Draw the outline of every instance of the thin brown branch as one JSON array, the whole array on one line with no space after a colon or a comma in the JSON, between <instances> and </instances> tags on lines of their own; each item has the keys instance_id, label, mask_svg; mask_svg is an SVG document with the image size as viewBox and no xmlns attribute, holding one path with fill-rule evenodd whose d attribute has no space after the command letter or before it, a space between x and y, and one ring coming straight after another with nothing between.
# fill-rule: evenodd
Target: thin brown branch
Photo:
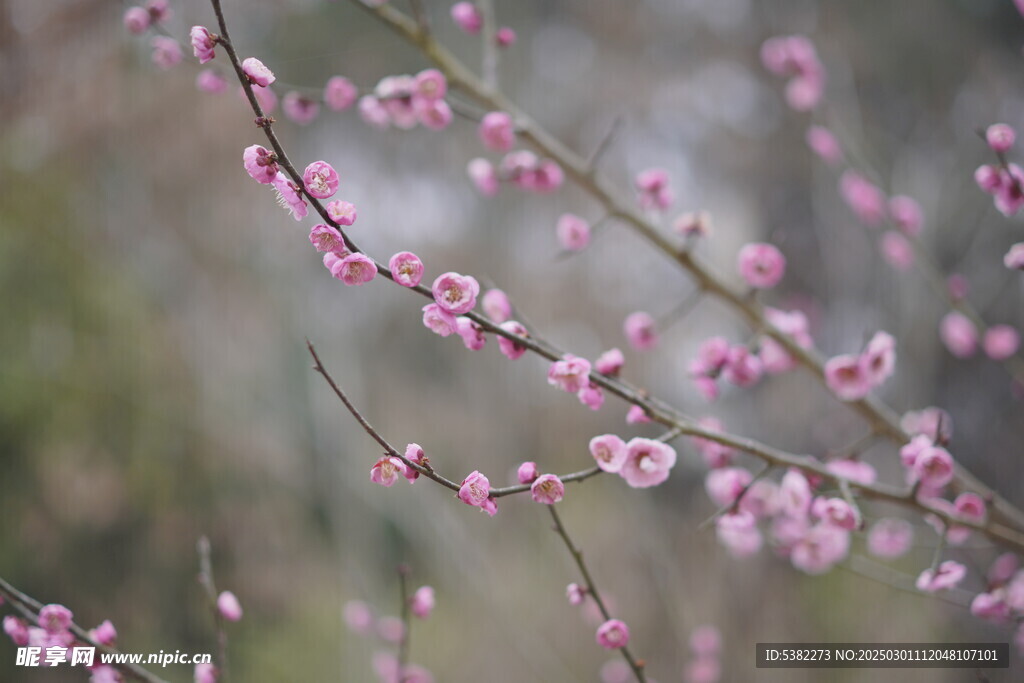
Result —
<instances>
[{"instance_id":1,"label":"thin brown branch","mask_svg":"<svg viewBox=\"0 0 1024 683\"><path fill-rule=\"evenodd\" d=\"M218 645L217 659L218 679L224 681L229 680L228 659L227 654L228 638L224 623L224 618L218 607L218 593L215 582L211 558L211 545L209 539L205 536L201 536L197 542L197 551L200 569L198 579L206 594L211 612L214 618Z\"/></svg>"}]
</instances>

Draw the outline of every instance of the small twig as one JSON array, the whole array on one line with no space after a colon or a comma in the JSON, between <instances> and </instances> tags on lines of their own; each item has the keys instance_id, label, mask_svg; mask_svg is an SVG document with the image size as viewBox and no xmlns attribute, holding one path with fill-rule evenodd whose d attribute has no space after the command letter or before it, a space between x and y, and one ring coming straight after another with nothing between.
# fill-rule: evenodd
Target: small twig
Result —
<instances>
[{"instance_id":1,"label":"small twig","mask_svg":"<svg viewBox=\"0 0 1024 683\"><path fill-rule=\"evenodd\" d=\"M583 559L583 552L576 547L563 524L556 510L556 505L547 505L553 521L555 530L561 538L572 556L582 576L588 592L593 598L599 609L605 621L613 619L601 596ZM619 649L632 670L638 682L645 683L644 664L636 659L626 646Z\"/></svg>"},{"instance_id":2,"label":"small twig","mask_svg":"<svg viewBox=\"0 0 1024 683\"><path fill-rule=\"evenodd\" d=\"M423 4L423 0L410 0L410 5L412 14L421 33L425 36L429 34L430 30L428 17Z\"/></svg>"},{"instance_id":3,"label":"small twig","mask_svg":"<svg viewBox=\"0 0 1024 683\"><path fill-rule=\"evenodd\" d=\"M878 435L874 429L870 431L848 444L826 454L826 459L831 460L843 460L858 455L867 450L877 437Z\"/></svg>"},{"instance_id":4,"label":"small twig","mask_svg":"<svg viewBox=\"0 0 1024 683\"><path fill-rule=\"evenodd\" d=\"M218 592L216 588L212 566L211 555L211 545L209 539L204 535L197 540L197 549L200 569L198 579L206 593L215 622L217 632L218 650L217 658L218 680L227 681L229 677L227 652L228 642L227 632L224 626L224 619L218 606Z\"/></svg>"},{"instance_id":5,"label":"small twig","mask_svg":"<svg viewBox=\"0 0 1024 683\"><path fill-rule=\"evenodd\" d=\"M682 320L693 311L700 302L704 293L701 289L696 289L689 293L679 304L666 314L656 321L656 325L659 329L664 330L669 328L674 324Z\"/></svg>"},{"instance_id":6,"label":"small twig","mask_svg":"<svg viewBox=\"0 0 1024 683\"><path fill-rule=\"evenodd\" d=\"M750 482L741 489L733 501L721 507L712 515L700 523L697 528L698 531L703 531L713 524L723 515L737 510L742 500L756 482L762 478L771 471L772 466L766 465L753 476Z\"/></svg>"},{"instance_id":7,"label":"small twig","mask_svg":"<svg viewBox=\"0 0 1024 683\"><path fill-rule=\"evenodd\" d=\"M496 91L498 86L498 60L497 27L494 9L493 0L477 0L477 6L481 13L482 19L482 27L481 31L482 39L482 78L485 85L492 91Z\"/></svg>"},{"instance_id":8,"label":"small twig","mask_svg":"<svg viewBox=\"0 0 1024 683\"><path fill-rule=\"evenodd\" d=\"M623 117L620 115L615 117L611 125L602 138L586 162L586 166L591 174L595 172L598 163L603 155L607 150L623 124Z\"/></svg>"},{"instance_id":9,"label":"small twig","mask_svg":"<svg viewBox=\"0 0 1024 683\"><path fill-rule=\"evenodd\" d=\"M844 499L854 512L858 525L858 530L863 530L865 523L864 518L859 506L854 497L848 481L840 479L839 484L840 490Z\"/></svg>"}]
</instances>

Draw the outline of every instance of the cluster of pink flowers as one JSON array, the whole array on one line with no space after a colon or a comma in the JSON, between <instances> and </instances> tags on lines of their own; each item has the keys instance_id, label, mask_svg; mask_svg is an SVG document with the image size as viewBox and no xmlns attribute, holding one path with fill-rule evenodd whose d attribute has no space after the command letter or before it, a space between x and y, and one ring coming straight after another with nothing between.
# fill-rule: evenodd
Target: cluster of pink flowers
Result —
<instances>
[{"instance_id":1,"label":"cluster of pink flowers","mask_svg":"<svg viewBox=\"0 0 1024 683\"><path fill-rule=\"evenodd\" d=\"M825 78L825 70L811 41L803 35L773 37L764 42L761 48L761 59L765 68L776 75L789 79L786 89L786 100L791 108L798 111L809 111L818 106L824 94Z\"/></svg>"},{"instance_id":2,"label":"cluster of pink flowers","mask_svg":"<svg viewBox=\"0 0 1024 683\"><path fill-rule=\"evenodd\" d=\"M123 22L126 30L135 35L142 35L152 28L167 20L171 15L168 0L151 0L144 6L133 6L128 8L123 15ZM169 69L180 63L183 58L183 52L180 44L175 40L165 35L154 35L149 42L152 49L152 62L161 69ZM212 59L212 45L210 53Z\"/></svg>"},{"instance_id":3,"label":"cluster of pink flowers","mask_svg":"<svg viewBox=\"0 0 1024 683\"><path fill-rule=\"evenodd\" d=\"M1017 164L1005 162L1005 154L1013 147L1016 137L1014 129L1007 124L1000 123L989 126L986 132L986 140L989 146L999 157L999 164L983 165L976 170L974 176L976 182L981 190L993 196L996 208L1006 216L1016 215L1024 205L1024 171Z\"/></svg>"},{"instance_id":4,"label":"cluster of pink flowers","mask_svg":"<svg viewBox=\"0 0 1024 683\"><path fill-rule=\"evenodd\" d=\"M1006 624L1015 622L1019 624L1015 639L1019 648L1024 650L1024 589L1024 569L1020 569L1020 563L1018 557L1012 553L1005 553L996 558L986 575L986 590L973 598L971 605L971 611L974 616L1000 624Z\"/></svg>"},{"instance_id":5,"label":"cluster of pink flowers","mask_svg":"<svg viewBox=\"0 0 1024 683\"><path fill-rule=\"evenodd\" d=\"M894 373L896 358L895 339L886 332L877 332L859 355L844 354L829 359L826 363L824 369L826 384L837 397L844 401L862 400L873 389L885 382Z\"/></svg>"},{"instance_id":6,"label":"cluster of pink flowers","mask_svg":"<svg viewBox=\"0 0 1024 683\"><path fill-rule=\"evenodd\" d=\"M904 467L907 482L918 487L918 498L931 499L938 497L954 477L954 461L950 453L942 446L937 444L932 436L918 435L900 449L900 460Z\"/></svg>"},{"instance_id":7,"label":"cluster of pink flowers","mask_svg":"<svg viewBox=\"0 0 1024 683\"><path fill-rule=\"evenodd\" d=\"M406 635L406 627L400 618L393 616L376 616L372 607L363 601L355 600L346 603L343 608L343 618L347 626L352 632L365 637L375 637L392 647L400 644ZM401 672L398 658L391 651L379 650L374 653L372 661L374 671L380 683L433 683L434 679L430 672L422 666L408 663ZM430 586L420 586L408 599L408 606L413 616L420 619L428 619L435 606L435 590Z\"/></svg>"},{"instance_id":8,"label":"cluster of pink flowers","mask_svg":"<svg viewBox=\"0 0 1024 683\"><path fill-rule=\"evenodd\" d=\"M689 363L689 373L696 385L699 392L709 401L715 400L720 395L717 381L720 377L737 387L749 387L760 381L764 371L762 359L748 347L742 344L733 345L723 337L713 337L704 341L700 346L696 357Z\"/></svg>"},{"instance_id":9,"label":"cluster of pink flowers","mask_svg":"<svg viewBox=\"0 0 1024 683\"><path fill-rule=\"evenodd\" d=\"M627 443L614 434L604 434L590 439L589 450L599 468L606 472L619 474L633 488L645 488L658 485L666 481L677 460L676 451L669 445L660 441L639 437L635 437Z\"/></svg>"},{"instance_id":10,"label":"cluster of pink flowers","mask_svg":"<svg viewBox=\"0 0 1024 683\"><path fill-rule=\"evenodd\" d=\"M386 487L391 487L401 477L406 478L411 485L420 475L419 471L409 466L399 457L388 455L384 455L375 462L370 471L370 477L371 481ZM403 456L406 460L424 468L429 464L429 460L425 455L423 448L415 443L409 443Z\"/></svg>"},{"instance_id":11,"label":"cluster of pink flowers","mask_svg":"<svg viewBox=\"0 0 1024 683\"><path fill-rule=\"evenodd\" d=\"M548 383L566 392L576 394L580 402L593 410L597 410L603 405L604 395L600 386L590 380L591 364L587 359L568 354L563 359L553 362L548 371Z\"/></svg>"},{"instance_id":12,"label":"cluster of pink flowers","mask_svg":"<svg viewBox=\"0 0 1024 683\"><path fill-rule=\"evenodd\" d=\"M940 321L940 337L949 352L958 358L969 358L977 352L979 343L987 356L996 361L1006 360L1016 354L1020 346L1020 334L1013 326L1002 324L989 327L982 338L978 329L972 320L959 311L951 311Z\"/></svg>"},{"instance_id":13,"label":"cluster of pink flowers","mask_svg":"<svg viewBox=\"0 0 1024 683\"><path fill-rule=\"evenodd\" d=\"M379 81L372 94L365 95L358 100L359 114L368 124L383 129L392 126L404 130L408 130L420 125L432 130L442 130L450 124L453 116L451 108L444 99L447 92L447 82L443 74L434 68L419 72L416 76L404 75L388 76Z\"/></svg>"},{"instance_id":14,"label":"cluster of pink flowers","mask_svg":"<svg viewBox=\"0 0 1024 683\"><path fill-rule=\"evenodd\" d=\"M687 665L684 671L684 682L689 683L715 683L720 680L721 672L721 666L720 659L722 647L720 632L714 627L705 625L694 630L689 639L689 643L693 658Z\"/></svg>"},{"instance_id":15,"label":"cluster of pink flowers","mask_svg":"<svg viewBox=\"0 0 1024 683\"><path fill-rule=\"evenodd\" d=\"M70 662L71 648L83 645L70 630L73 623L73 614L67 607L57 604L44 605L39 611L36 626L32 626L22 618L9 615L3 618L2 625L4 633L19 647L29 646L42 648L48 661ZM112 665L100 664L97 658L89 669L92 683L115 683L122 680L119 672ZM89 638L94 642L107 647L116 646L117 632L110 620L106 620L89 632Z\"/></svg>"},{"instance_id":16,"label":"cluster of pink flowers","mask_svg":"<svg viewBox=\"0 0 1024 683\"><path fill-rule=\"evenodd\" d=\"M479 192L486 196L493 196L498 193L503 183L508 183L522 190L537 193L550 193L560 188L564 181L564 174L560 166L553 160L539 157L529 150L515 150L505 155L497 165L485 158L474 158L467 165L468 175Z\"/></svg>"}]
</instances>

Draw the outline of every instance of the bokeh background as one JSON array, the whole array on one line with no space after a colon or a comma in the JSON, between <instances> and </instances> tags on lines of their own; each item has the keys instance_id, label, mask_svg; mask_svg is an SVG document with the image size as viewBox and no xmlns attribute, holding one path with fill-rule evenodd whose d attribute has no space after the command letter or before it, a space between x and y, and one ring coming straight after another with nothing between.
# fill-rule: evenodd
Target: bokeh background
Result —
<instances>
[{"instance_id":1,"label":"bokeh background","mask_svg":"<svg viewBox=\"0 0 1024 683\"><path fill-rule=\"evenodd\" d=\"M383 281L349 289L328 277L305 234L241 168L241 150L262 140L241 97L198 93L193 59L166 73L150 64L148 45L121 28L122 3L93 0L0 0L0 288L0 575L44 602L67 603L85 627L110 617L125 651L214 651L214 627L197 581L196 538L210 535L218 584L241 597L246 618L230 629L230 658L235 681L369 681L372 653L388 645L350 633L341 616L346 601L363 599L382 616L398 612L396 564L410 564L413 584L436 587L438 607L412 634L412 658L444 681L594 681L609 655L595 646L593 617L565 602L565 585L579 579L544 510L526 498L504 499L492 520L427 481L383 489L367 479L378 451L311 369L303 338L311 339L342 386L391 442L423 444L435 467L456 479L477 468L504 485L522 460L537 460L545 471L570 472L590 464L585 443L596 433L656 436L654 426L627 426L617 399L595 414L545 383L546 364L529 356L513 364L489 347L475 354L422 328L419 299ZM886 329L900 338L898 372L882 393L897 411L939 404L954 415L956 457L1018 504L1024 504L1020 460L1024 421L1005 371L986 360L955 361L942 350L936 329L945 307L917 273L894 273L838 197L834 176L811 157L802 140L809 119L785 109L780 84L760 68L757 48L769 35L803 32L813 37L828 71L827 121L892 192L916 196L927 216L924 238L946 270L968 274L974 299L990 321L1021 325L1022 280L1000 263L1022 226L997 214L970 176L989 157L976 131L995 120L1024 126L1023 20L1009 0L764 0L497 0L497 15L521 40L502 55L501 83L517 102L576 150L592 150L616 116L625 122L601 165L625 192L636 171L658 164L671 172L680 210L708 209L716 231L701 253L722 272L732 272L736 248L752 238L776 241L790 259L787 278L767 301L811 311L818 347L828 354L856 351L871 331ZM572 487L559 509L656 681L680 681L693 628L713 623L724 635L723 681L960 681L972 672L754 670L754 642L1007 640L1008 633L973 620L965 609L880 584L842 567L812 579L765 550L752 560L734 561L698 523L715 510L703 491L703 466L689 443L679 440L680 462L666 485L641 492L610 476ZM341 172L341 196L359 206L354 237L378 258L406 248L423 256L430 277L451 269L502 286L546 338L587 358L624 343L621 320L637 308L665 315L693 290L685 276L623 226L610 222L584 254L560 261L553 225L564 210L597 220L601 208L574 187L543 197L506 190L493 201L478 197L464 173L467 160L482 153L473 124L459 118L444 132L371 130L353 111L324 114L308 127L282 121L278 133L298 165L325 158ZM741 342L750 332L723 306L708 300L666 331L657 353L627 353L626 376L695 415L717 415L729 429L796 452L822 453L861 436L864 426L802 371L705 403L685 375L700 340L716 332ZM225 4L240 53L259 55L284 82L318 88L331 75L344 74L362 86L427 67L420 55L348 2L229 0ZM479 64L479 42L458 32L447 17L449 2L425 1L438 35L471 64ZM13 646L0 645L0 680L83 680L80 672L15 669ZM914 577L929 562L936 536L918 520L916 548L891 568ZM214 21L207 2L173 2L172 34ZM978 539L950 555L981 571L996 553ZM892 481L898 480L894 449L881 443L865 456ZM988 681L1017 680L1022 663L991 673ZM159 671L171 681L192 680L189 667ZM869 519L893 512L871 505Z\"/></svg>"}]
</instances>

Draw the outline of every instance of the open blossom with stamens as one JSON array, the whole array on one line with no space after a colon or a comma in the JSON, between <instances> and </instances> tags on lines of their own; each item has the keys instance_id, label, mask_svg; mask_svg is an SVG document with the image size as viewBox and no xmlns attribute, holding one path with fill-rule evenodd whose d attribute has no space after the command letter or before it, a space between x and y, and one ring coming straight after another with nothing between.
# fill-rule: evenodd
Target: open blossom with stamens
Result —
<instances>
[{"instance_id":1,"label":"open blossom with stamens","mask_svg":"<svg viewBox=\"0 0 1024 683\"><path fill-rule=\"evenodd\" d=\"M757 289L770 289L780 282L785 273L786 259L778 249L773 245L765 243L750 243L741 248L738 255L738 267L741 275L748 285Z\"/></svg>"},{"instance_id":2,"label":"open blossom with stamens","mask_svg":"<svg viewBox=\"0 0 1024 683\"><path fill-rule=\"evenodd\" d=\"M849 207L863 223L870 227L874 227L878 225L885 219L887 210L887 203L884 195L880 189L856 171L848 170L841 175L839 187L841 195Z\"/></svg>"},{"instance_id":3,"label":"open blossom with stamens","mask_svg":"<svg viewBox=\"0 0 1024 683\"><path fill-rule=\"evenodd\" d=\"M449 336L457 331L457 324L456 317L446 311L435 303L431 303L422 308L423 314L423 322L426 327L435 333L443 337Z\"/></svg>"},{"instance_id":4,"label":"open blossom with stamens","mask_svg":"<svg viewBox=\"0 0 1024 683\"><path fill-rule=\"evenodd\" d=\"M194 53L200 64L204 64L215 58L215 47L217 43L217 38L205 27L196 25L192 27L190 31L190 38Z\"/></svg>"},{"instance_id":5,"label":"open blossom with stamens","mask_svg":"<svg viewBox=\"0 0 1024 683\"><path fill-rule=\"evenodd\" d=\"M606 434L591 438L589 445L589 450L601 470L612 473L619 472L628 454L626 445L621 438L612 434Z\"/></svg>"},{"instance_id":6,"label":"open blossom with stamens","mask_svg":"<svg viewBox=\"0 0 1024 683\"><path fill-rule=\"evenodd\" d=\"M324 161L317 161L308 165L303 174L303 179L307 192L314 197L325 199L330 197L337 191L339 183L339 176L330 164Z\"/></svg>"},{"instance_id":7,"label":"open blossom with stamens","mask_svg":"<svg viewBox=\"0 0 1024 683\"><path fill-rule=\"evenodd\" d=\"M300 192L298 187L282 172L279 171L271 182L276 191L279 205L288 210L295 220L299 221L308 214L308 209L306 201Z\"/></svg>"},{"instance_id":8,"label":"open blossom with stamens","mask_svg":"<svg viewBox=\"0 0 1024 683\"><path fill-rule=\"evenodd\" d=\"M924 570L919 576L916 582L917 589L926 592L935 592L955 587L959 584L966 575L966 568L960 563L953 561L943 561L934 572L931 568Z\"/></svg>"},{"instance_id":9,"label":"open blossom with stamens","mask_svg":"<svg viewBox=\"0 0 1024 683\"><path fill-rule=\"evenodd\" d=\"M493 498L489 498L490 487L488 478L478 471L474 471L463 480L458 495L463 502L469 505L479 507L492 516L496 513L496 505Z\"/></svg>"},{"instance_id":10,"label":"open blossom with stamens","mask_svg":"<svg viewBox=\"0 0 1024 683\"><path fill-rule=\"evenodd\" d=\"M515 360L521 357L528 350L526 346L503 336L498 336L498 343L501 353L510 359ZM529 333L526 327L514 320L509 320L500 324L500 328L505 331L523 337L528 337Z\"/></svg>"},{"instance_id":11,"label":"open blossom with stamens","mask_svg":"<svg viewBox=\"0 0 1024 683\"><path fill-rule=\"evenodd\" d=\"M343 256L348 254L348 250L345 244L342 234L334 227L324 224L317 224L310 230L309 239L318 252L328 252L339 253Z\"/></svg>"},{"instance_id":12,"label":"open blossom with stamens","mask_svg":"<svg viewBox=\"0 0 1024 683\"><path fill-rule=\"evenodd\" d=\"M624 333L629 343L634 349L642 351L651 350L657 346L659 339L655 327L655 319L649 314L642 311L631 313L624 321Z\"/></svg>"},{"instance_id":13,"label":"open blossom with stamens","mask_svg":"<svg viewBox=\"0 0 1024 683\"><path fill-rule=\"evenodd\" d=\"M531 490L531 496L535 502L552 505L559 502L563 499L565 490L564 484L557 475L551 474L544 474L539 477L532 483Z\"/></svg>"},{"instance_id":14,"label":"open blossom with stamens","mask_svg":"<svg viewBox=\"0 0 1024 683\"><path fill-rule=\"evenodd\" d=\"M358 96L358 89L349 79L342 76L332 76L325 84L323 95L323 99L328 108L334 111L342 111L351 107L355 102Z\"/></svg>"},{"instance_id":15,"label":"open blossom with stamens","mask_svg":"<svg viewBox=\"0 0 1024 683\"><path fill-rule=\"evenodd\" d=\"M258 182L265 184L273 183L279 172L276 155L260 145L252 145L243 151L243 166L250 176Z\"/></svg>"},{"instance_id":16,"label":"open blossom with stamens","mask_svg":"<svg viewBox=\"0 0 1024 683\"><path fill-rule=\"evenodd\" d=\"M674 194L670 185L668 172L661 168L652 168L639 172L635 179L635 185L639 193L639 201L642 208L662 210L668 209L674 201Z\"/></svg>"},{"instance_id":17,"label":"open blossom with stamens","mask_svg":"<svg viewBox=\"0 0 1024 683\"><path fill-rule=\"evenodd\" d=\"M413 615L423 620L429 616L435 605L435 600L434 589L429 586L422 586L416 590L410 600L410 609Z\"/></svg>"},{"instance_id":18,"label":"open blossom with stamens","mask_svg":"<svg viewBox=\"0 0 1024 683\"><path fill-rule=\"evenodd\" d=\"M588 222L575 214L565 213L559 219L556 226L556 231L559 243L562 248L569 251L578 251L583 249L589 244L591 236L591 228Z\"/></svg>"},{"instance_id":19,"label":"open blossom with stamens","mask_svg":"<svg viewBox=\"0 0 1024 683\"><path fill-rule=\"evenodd\" d=\"M612 619L604 622L597 630L596 635L597 644L606 649L614 649L626 647L629 641L630 636L628 627L623 621L616 619Z\"/></svg>"},{"instance_id":20,"label":"open blossom with stamens","mask_svg":"<svg viewBox=\"0 0 1024 683\"><path fill-rule=\"evenodd\" d=\"M476 5L468 1L464 1L454 4L450 11L451 18L458 27L467 34L477 34L481 30L483 23L482 15Z\"/></svg>"},{"instance_id":21,"label":"open blossom with stamens","mask_svg":"<svg viewBox=\"0 0 1024 683\"><path fill-rule=\"evenodd\" d=\"M950 353L958 358L968 358L976 352L978 344L978 331L973 322L959 311L952 311L944 316L940 323L940 338Z\"/></svg>"},{"instance_id":22,"label":"open blossom with stamens","mask_svg":"<svg viewBox=\"0 0 1024 683\"><path fill-rule=\"evenodd\" d=\"M440 307L447 312L454 315L463 315L469 311L475 306L480 290L478 282L471 276L466 276L453 272L448 272L437 277L432 286L432 292L435 300Z\"/></svg>"},{"instance_id":23,"label":"open blossom with stamens","mask_svg":"<svg viewBox=\"0 0 1024 683\"><path fill-rule=\"evenodd\" d=\"M363 253L351 253L344 257L332 270L332 275L347 285L356 286L364 284L372 280L377 274L377 267L374 261Z\"/></svg>"},{"instance_id":24,"label":"open blossom with stamens","mask_svg":"<svg viewBox=\"0 0 1024 683\"><path fill-rule=\"evenodd\" d=\"M391 456L384 456L377 461L371 469L371 481L382 485L386 487L390 487L402 476L406 476L407 466L399 458Z\"/></svg>"},{"instance_id":25,"label":"open blossom with stamens","mask_svg":"<svg viewBox=\"0 0 1024 683\"><path fill-rule=\"evenodd\" d=\"M456 317L456 332L462 339L465 346L470 350L481 350L485 345L486 339L481 326L469 318L464 316Z\"/></svg>"},{"instance_id":26,"label":"open blossom with stamens","mask_svg":"<svg viewBox=\"0 0 1024 683\"><path fill-rule=\"evenodd\" d=\"M577 393L588 385L591 366L590 362L583 358L567 354L562 360L556 361L550 366L548 374L548 383L570 393Z\"/></svg>"},{"instance_id":27,"label":"open blossom with stamens","mask_svg":"<svg viewBox=\"0 0 1024 683\"><path fill-rule=\"evenodd\" d=\"M531 484L539 477L539 473L536 462L528 461L521 464L517 470L517 479L520 484Z\"/></svg>"},{"instance_id":28,"label":"open blossom with stamens","mask_svg":"<svg viewBox=\"0 0 1024 683\"><path fill-rule=\"evenodd\" d=\"M325 207L329 217L336 223L343 226L351 226L357 221L357 209L352 203L342 200L334 200L326 204Z\"/></svg>"},{"instance_id":29,"label":"open blossom with stamens","mask_svg":"<svg viewBox=\"0 0 1024 683\"><path fill-rule=\"evenodd\" d=\"M478 134L481 141L487 148L495 151L506 152L513 148L515 140L514 124L511 116L504 112L496 111L485 114L478 127Z\"/></svg>"},{"instance_id":30,"label":"open blossom with stamens","mask_svg":"<svg viewBox=\"0 0 1024 683\"><path fill-rule=\"evenodd\" d=\"M172 68L181 62L183 58L183 54L180 44L175 39L165 36L159 35L153 37L150 42L153 49L152 58L153 62L160 68L166 70Z\"/></svg>"},{"instance_id":31,"label":"open blossom with stamens","mask_svg":"<svg viewBox=\"0 0 1024 683\"><path fill-rule=\"evenodd\" d=\"M290 91L282 98L282 110L289 120L300 125L307 125L315 120L319 113L320 103L314 99L296 91Z\"/></svg>"},{"instance_id":32,"label":"open blossom with stamens","mask_svg":"<svg viewBox=\"0 0 1024 683\"><path fill-rule=\"evenodd\" d=\"M490 289L484 295L481 301L481 305L485 315L494 322L500 324L506 322L511 316L512 309L510 300L503 290L497 289Z\"/></svg>"},{"instance_id":33,"label":"open blossom with stamens","mask_svg":"<svg viewBox=\"0 0 1024 683\"><path fill-rule=\"evenodd\" d=\"M832 358L827 361L824 368L825 379L828 386L837 397L844 401L850 401L862 399L870 392L872 384L870 375L860 357L851 355L840 355Z\"/></svg>"},{"instance_id":34,"label":"open blossom with stamens","mask_svg":"<svg viewBox=\"0 0 1024 683\"><path fill-rule=\"evenodd\" d=\"M243 72L251 83L257 86L266 87L273 83L277 79L272 71L268 68L258 59L254 57L250 57L243 60L242 65Z\"/></svg>"},{"instance_id":35,"label":"open blossom with stamens","mask_svg":"<svg viewBox=\"0 0 1024 683\"><path fill-rule=\"evenodd\" d=\"M626 444L627 454L619 473L632 488L645 488L661 484L668 478L670 471L676 462L676 451L669 445L659 441L639 437L635 437Z\"/></svg>"},{"instance_id":36,"label":"open blossom with stamens","mask_svg":"<svg viewBox=\"0 0 1024 683\"><path fill-rule=\"evenodd\" d=\"M424 271L424 265L418 256L408 251L395 253L389 260L389 268L396 283L406 287L413 287L417 285L421 282Z\"/></svg>"}]
</instances>

